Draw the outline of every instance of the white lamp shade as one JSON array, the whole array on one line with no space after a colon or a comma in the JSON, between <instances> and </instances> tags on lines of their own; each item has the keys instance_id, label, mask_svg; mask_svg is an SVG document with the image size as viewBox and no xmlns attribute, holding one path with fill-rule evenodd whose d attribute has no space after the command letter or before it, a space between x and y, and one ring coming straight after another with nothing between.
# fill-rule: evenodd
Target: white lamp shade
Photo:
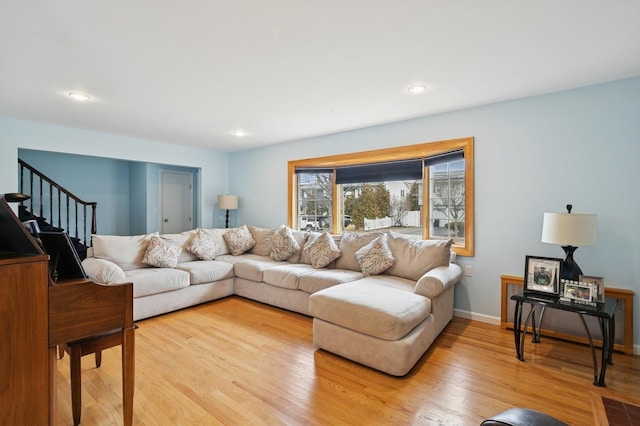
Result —
<instances>
[{"instance_id":1,"label":"white lamp shade","mask_svg":"<svg viewBox=\"0 0 640 426\"><path fill-rule=\"evenodd\" d=\"M228 195L218 195L218 207L221 209L233 210L238 208L238 196L236 195L230 195L226 194Z\"/></svg>"},{"instance_id":2,"label":"white lamp shade","mask_svg":"<svg viewBox=\"0 0 640 426\"><path fill-rule=\"evenodd\" d=\"M556 244L564 246L588 246L597 244L597 214L555 213L544 213L542 236L541 241L547 243Z\"/></svg>"}]
</instances>

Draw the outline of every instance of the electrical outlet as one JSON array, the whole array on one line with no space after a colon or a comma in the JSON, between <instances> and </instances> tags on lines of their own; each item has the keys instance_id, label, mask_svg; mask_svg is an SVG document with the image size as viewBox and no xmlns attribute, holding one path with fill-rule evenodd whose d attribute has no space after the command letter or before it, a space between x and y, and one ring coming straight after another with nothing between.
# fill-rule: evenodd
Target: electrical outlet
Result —
<instances>
[{"instance_id":1,"label":"electrical outlet","mask_svg":"<svg viewBox=\"0 0 640 426\"><path fill-rule=\"evenodd\" d=\"M471 265L467 265L466 267L465 265L465 276L470 277L472 276L473 270L472 266Z\"/></svg>"}]
</instances>

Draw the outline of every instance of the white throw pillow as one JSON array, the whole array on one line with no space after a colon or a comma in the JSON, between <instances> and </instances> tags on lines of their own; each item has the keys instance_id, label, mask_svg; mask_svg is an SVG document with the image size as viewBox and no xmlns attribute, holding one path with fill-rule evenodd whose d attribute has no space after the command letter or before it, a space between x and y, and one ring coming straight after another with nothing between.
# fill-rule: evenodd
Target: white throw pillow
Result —
<instances>
[{"instance_id":1,"label":"white throw pillow","mask_svg":"<svg viewBox=\"0 0 640 426\"><path fill-rule=\"evenodd\" d=\"M283 225L270 239L270 251L269 255L271 259L278 261L282 261L286 260L292 256L298 251L300 247L293 235L291 229Z\"/></svg>"},{"instance_id":2,"label":"white throw pillow","mask_svg":"<svg viewBox=\"0 0 640 426\"><path fill-rule=\"evenodd\" d=\"M172 244L168 241L154 235L150 240L144 256L142 262L149 265L157 267L174 268L177 266L178 260L182 251L182 248Z\"/></svg>"},{"instance_id":3,"label":"white throw pillow","mask_svg":"<svg viewBox=\"0 0 640 426\"><path fill-rule=\"evenodd\" d=\"M242 226L233 230L227 232L223 234L223 237L229 250L232 255L236 256L241 254L250 249L255 245L255 241L246 225L242 225Z\"/></svg>"},{"instance_id":4,"label":"white throw pillow","mask_svg":"<svg viewBox=\"0 0 640 426\"><path fill-rule=\"evenodd\" d=\"M213 260L218 252L218 248L214 240L207 233L200 229L196 233L191 239L188 243L187 250L195 255L198 259L205 260Z\"/></svg>"},{"instance_id":5,"label":"white throw pillow","mask_svg":"<svg viewBox=\"0 0 640 426\"><path fill-rule=\"evenodd\" d=\"M356 251L355 255L362 271L364 276L378 275L391 267L395 263L395 259L392 254L387 242L387 238L386 234L382 234L363 247Z\"/></svg>"},{"instance_id":6,"label":"white throw pillow","mask_svg":"<svg viewBox=\"0 0 640 426\"><path fill-rule=\"evenodd\" d=\"M341 256L341 252L330 234L325 231L315 239L309 242L304 246L303 251L309 259L313 268L323 268L328 265L334 260Z\"/></svg>"}]
</instances>

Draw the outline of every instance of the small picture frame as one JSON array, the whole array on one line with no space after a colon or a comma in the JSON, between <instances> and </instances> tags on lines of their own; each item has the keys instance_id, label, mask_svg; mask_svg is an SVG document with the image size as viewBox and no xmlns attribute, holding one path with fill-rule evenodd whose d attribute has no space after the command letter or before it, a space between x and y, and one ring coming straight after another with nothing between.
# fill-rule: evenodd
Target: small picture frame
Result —
<instances>
[{"instance_id":1,"label":"small picture frame","mask_svg":"<svg viewBox=\"0 0 640 426\"><path fill-rule=\"evenodd\" d=\"M581 303L591 303L594 291L591 285L585 285L581 282L567 280L563 282L563 288L561 298L563 300Z\"/></svg>"},{"instance_id":2,"label":"small picture frame","mask_svg":"<svg viewBox=\"0 0 640 426\"><path fill-rule=\"evenodd\" d=\"M580 283L590 286L592 289L592 302L605 303L605 296L604 281L603 277L591 276L580 275L579 279Z\"/></svg>"},{"instance_id":3,"label":"small picture frame","mask_svg":"<svg viewBox=\"0 0 640 426\"><path fill-rule=\"evenodd\" d=\"M562 259L527 255L525 263L525 271L524 275L525 279L524 288L525 293L535 293L548 296L558 296L560 291L559 286L559 282L561 270Z\"/></svg>"}]
</instances>

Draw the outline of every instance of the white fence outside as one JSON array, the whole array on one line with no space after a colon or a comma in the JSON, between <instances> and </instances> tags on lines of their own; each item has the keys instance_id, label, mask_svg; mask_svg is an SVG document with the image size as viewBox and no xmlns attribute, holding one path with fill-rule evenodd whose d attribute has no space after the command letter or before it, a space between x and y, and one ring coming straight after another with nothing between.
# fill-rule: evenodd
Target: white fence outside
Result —
<instances>
[{"instance_id":1,"label":"white fence outside","mask_svg":"<svg viewBox=\"0 0 640 426\"><path fill-rule=\"evenodd\" d=\"M395 225L394 218L388 217L371 219L364 218L364 230L371 230L378 229L389 228ZM420 227L420 211L408 211L402 216L404 216L401 221L401 226L412 227Z\"/></svg>"}]
</instances>

